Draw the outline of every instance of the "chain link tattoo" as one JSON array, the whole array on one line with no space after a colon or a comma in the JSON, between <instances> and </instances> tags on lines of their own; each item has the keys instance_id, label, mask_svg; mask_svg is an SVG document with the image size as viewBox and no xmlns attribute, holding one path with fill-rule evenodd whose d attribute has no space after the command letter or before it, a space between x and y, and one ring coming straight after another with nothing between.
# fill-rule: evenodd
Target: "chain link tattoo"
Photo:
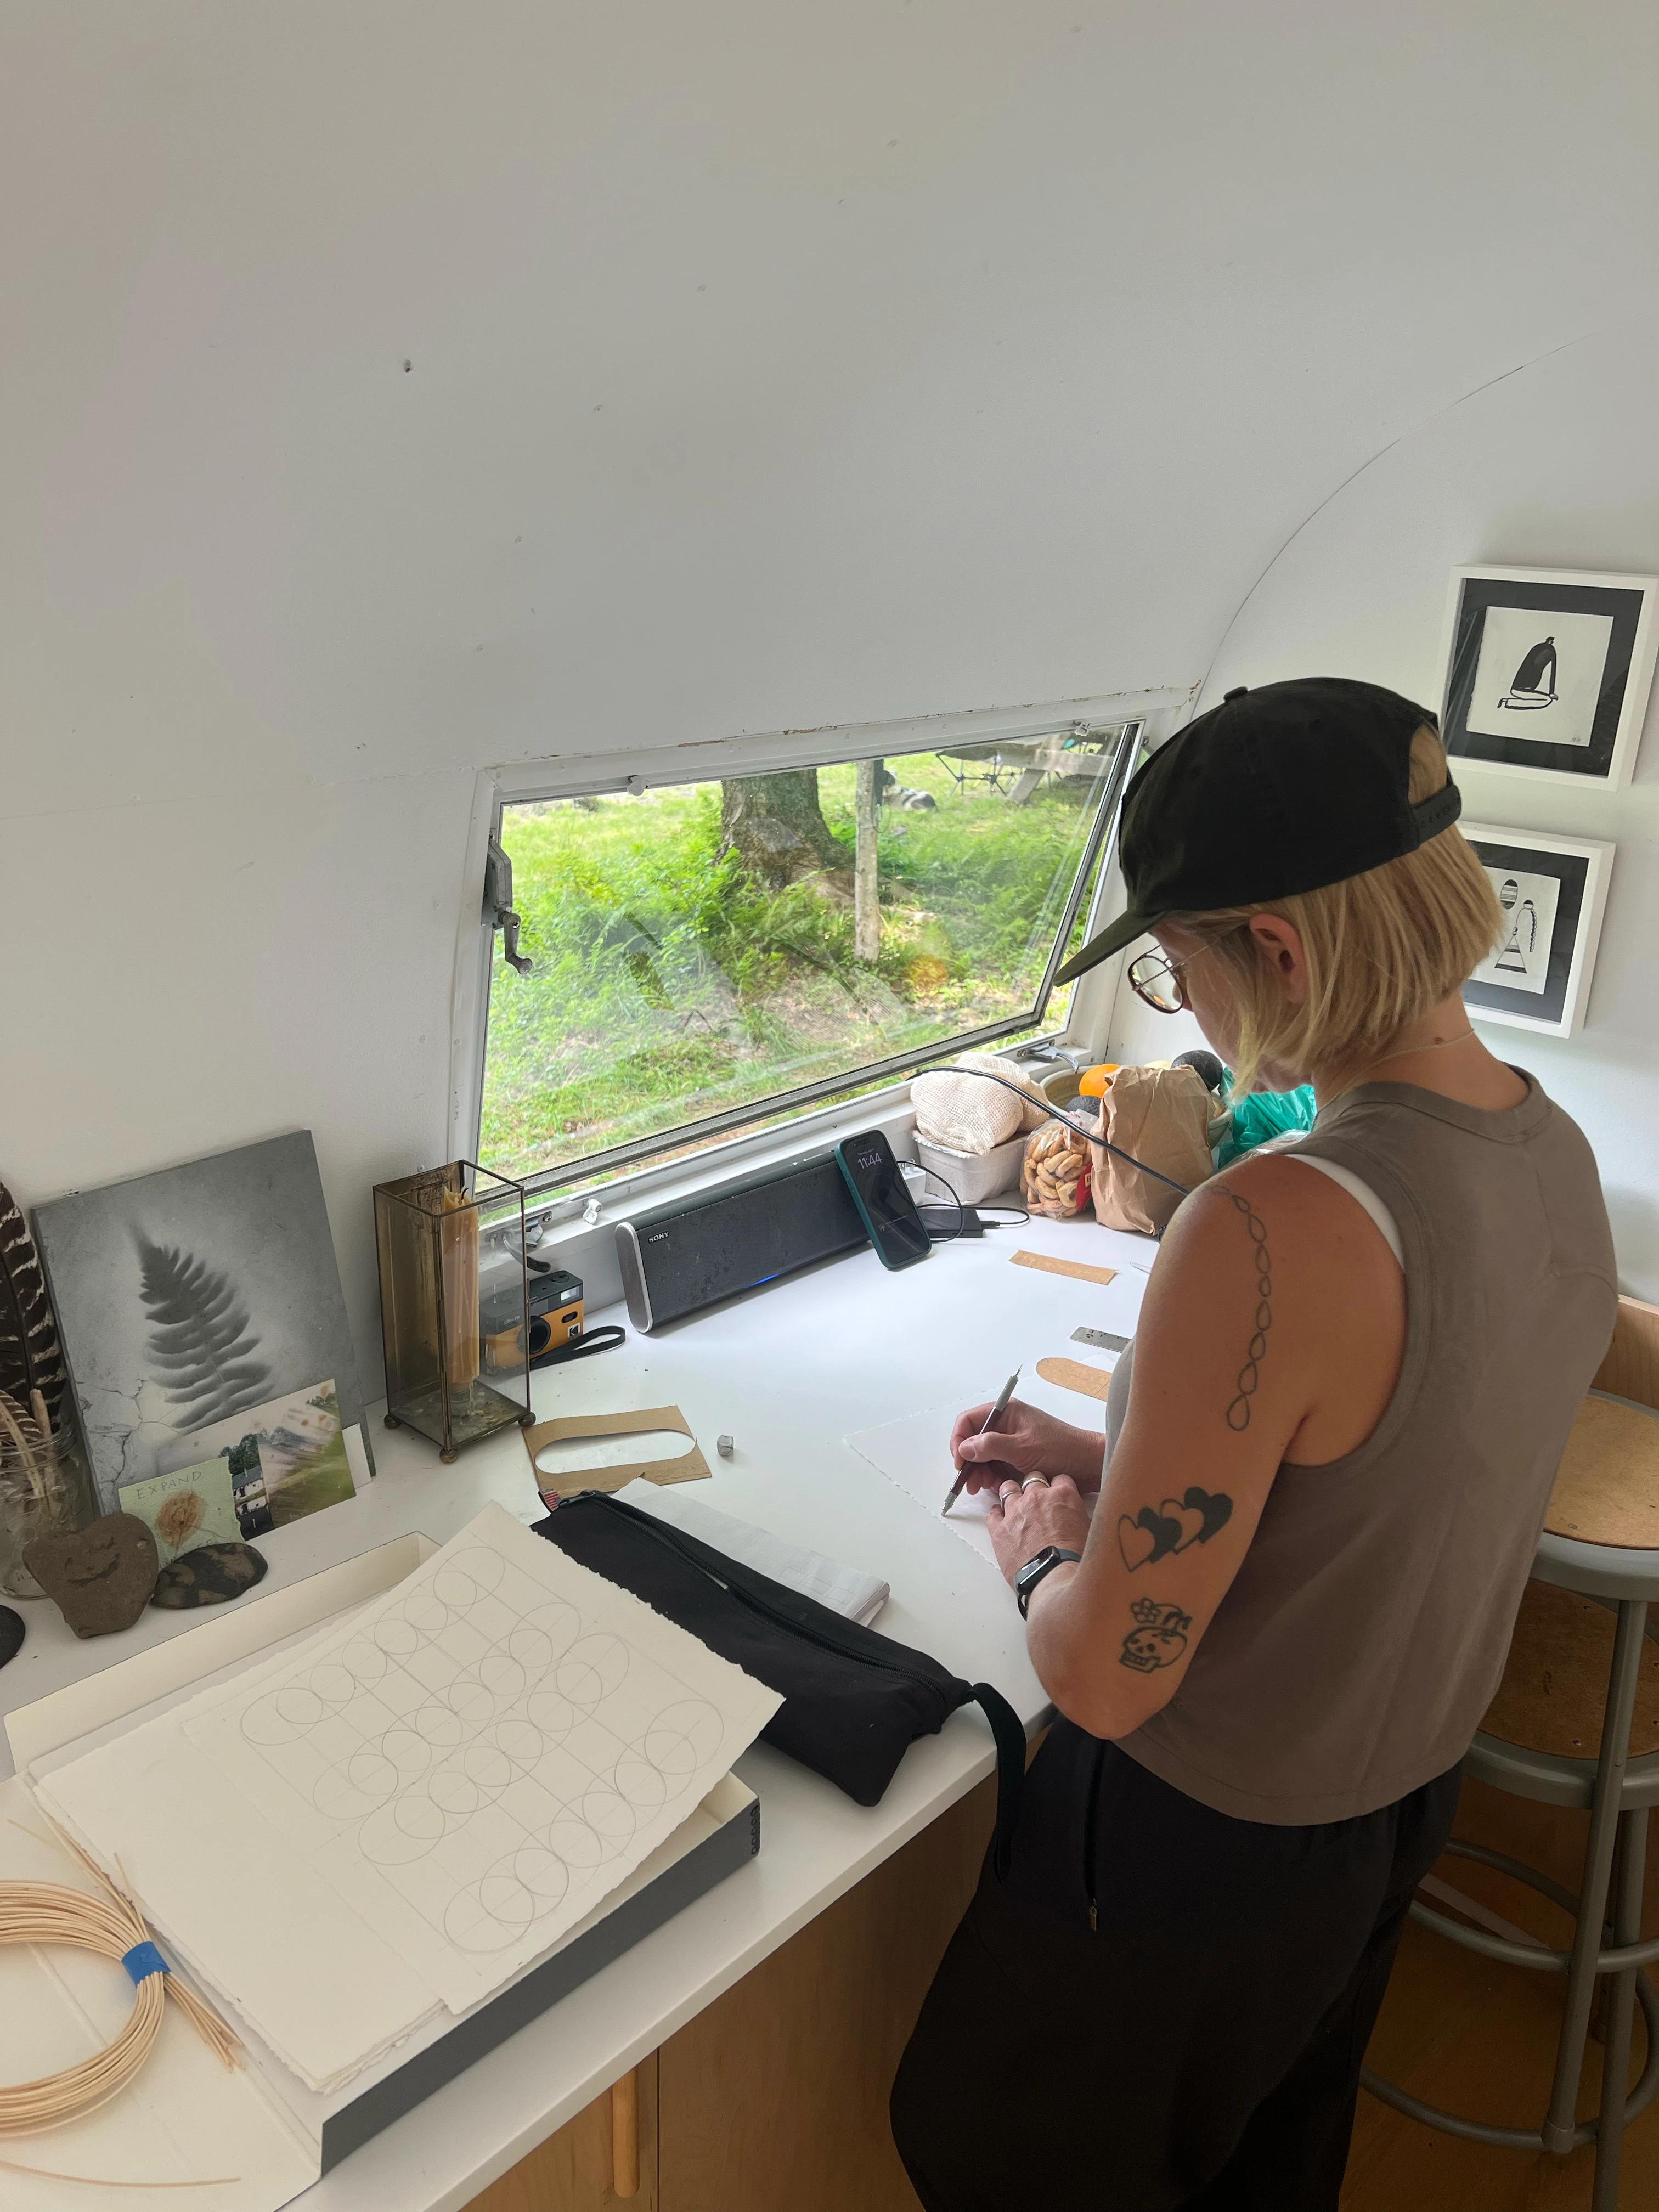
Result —
<instances>
[{"instance_id":1,"label":"chain link tattoo","mask_svg":"<svg viewBox=\"0 0 1659 2212\"><path fill-rule=\"evenodd\" d=\"M1244 1197L1224 1184L1214 1186L1243 1217L1253 1244L1257 1279L1257 1304L1246 1359L1237 1378L1237 1394L1225 1410L1228 1426L1237 1432L1248 1429L1251 1417L1251 1399L1258 1386L1260 1366L1267 1350L1267 1335L1272 1326L1271 1298L1272 1295L1271 1260L1267 1248L1265 1226Z\"/></svg>"}]
</instances>

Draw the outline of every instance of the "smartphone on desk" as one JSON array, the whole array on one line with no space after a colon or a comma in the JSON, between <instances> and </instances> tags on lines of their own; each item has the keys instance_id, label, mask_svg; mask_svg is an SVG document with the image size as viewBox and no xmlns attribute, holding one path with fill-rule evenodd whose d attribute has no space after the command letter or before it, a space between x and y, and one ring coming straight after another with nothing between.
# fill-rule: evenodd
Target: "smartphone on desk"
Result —
<instances>
[{"instance_id":1,"label":"smartphone on desk","mask_svg":"<svg viewBox=\"0 0 1659 2212\"><path fill-rule=\"evenodd\" d=\"M886 1136L878 1129L843 1139L835 1147L836 1159L878 1258L890 1269L902 1268L927 1257L931 1243Z\"/></svg>"}]
</instances>

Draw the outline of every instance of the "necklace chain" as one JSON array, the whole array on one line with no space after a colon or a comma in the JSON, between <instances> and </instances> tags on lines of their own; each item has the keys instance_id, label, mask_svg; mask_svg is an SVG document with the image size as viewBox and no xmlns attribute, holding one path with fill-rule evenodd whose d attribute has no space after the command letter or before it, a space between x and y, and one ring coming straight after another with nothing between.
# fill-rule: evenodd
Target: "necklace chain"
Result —
<instances>
[{"instance_id":1,"label":"necklace chain","mask_svg":"<svg viewBox=\"0 0 1659 2212\"><path fill-rule=\"evenodd\" d=\"M1458 1044L1473 1038L1475 1034L1472 1028L1445 1039L1437 1039L1427 1044L1402 1048L1371 1062L1372 1068L1388 1064L1402 1057L1409 1057Z\"/></svg>"}]
</instances>

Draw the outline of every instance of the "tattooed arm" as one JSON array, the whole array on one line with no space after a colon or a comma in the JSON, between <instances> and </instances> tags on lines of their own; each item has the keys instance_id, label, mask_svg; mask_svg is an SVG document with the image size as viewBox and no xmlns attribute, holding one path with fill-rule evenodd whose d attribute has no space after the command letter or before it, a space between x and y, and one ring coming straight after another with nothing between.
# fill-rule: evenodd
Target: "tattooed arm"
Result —
<instances>
[{"instance_id":1,"label":"tattooed arm","mask_svg":"<svg viewBox=\"0 0 1659 2212\"><path fill-rule=\"evenodd\" d=\"M1132 1397L1091 1525L1069 1483L1016 1493L992 1517L994 1540L1008 1577L1047 1543L1084 1552L1079 1564L1054 1570L1035 1591L1029 1615L1032 1662L1060 1711L1097 1735L1129 1734L1174 1696L1249 1547L1281 1462L1320 1463L1354 1449L1371 1431L1392 1393L1404 1339L1404 1284L1386 1244L1355 1201L1324 1176L1273 1158L1247 1161L1200 1188L1182 1206L1166 1234L1148 1286L1136 1337Z\"/></svg>"}]
</instances>

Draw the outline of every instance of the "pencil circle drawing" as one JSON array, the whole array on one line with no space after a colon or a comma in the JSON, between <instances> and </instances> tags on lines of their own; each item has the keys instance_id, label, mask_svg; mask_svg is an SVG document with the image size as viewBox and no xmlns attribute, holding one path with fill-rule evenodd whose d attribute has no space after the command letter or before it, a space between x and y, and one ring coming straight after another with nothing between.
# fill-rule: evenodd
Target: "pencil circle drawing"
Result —
<instances>
[{"instance_id":1,"label":"pencil circle drawing","mask_svg":"<svg viewBox=\"0 0 1659 2212\"><path fill-rule=\"evenodd\" d=\"M336 1663L325 1663L312 1670L308 1686L326 1710L336 1711L345 1705L356 1693L357 1685L349 1670Z\"/></svg>"},{"instance_id":2,"label":"pencil circle drawing","mask_svg":"<svg viewBox=\"0 0 1659 2212\"><path fill-rule=\"evenodd\" d=\"M359 1686L368 1686L381 1679L387 1668L389 1656L378 1644L366 1639L349 1642L339 1654L339 1662Z\"/></svg>"},{"instance_id":3,"label":"pencil circle drawing","mask_svg":"<svg viewBox=\"0 0 1659 2212\"><path fill-rule=\"evenodd\" d=\"M476 1603L479 1596L497 1589L506 1564L498 1554L477 1546L460 1554L435 1576L429 1586L431 1595L444 1606L461 1610Z\"/></svg>"},{"instance_id":4,"label":"pencil circle drawing","mask_svg":"<svg viewBox=\"0 0 1659 2212\"><path fill-rule=\"evenodd\" d=\"M643 1825L659 1819L719 1751L725 1729L716 1708L605 1629L589 1627L574 1605L545 1595L496 1553L481 1547L465 1551L355 1637L248 1704L240 1718L241 1737L325 1821L353 1836L358 1856L460 1951L481 1955L511 1947L631 1846Z\"/></svg>"}]
</instances>

